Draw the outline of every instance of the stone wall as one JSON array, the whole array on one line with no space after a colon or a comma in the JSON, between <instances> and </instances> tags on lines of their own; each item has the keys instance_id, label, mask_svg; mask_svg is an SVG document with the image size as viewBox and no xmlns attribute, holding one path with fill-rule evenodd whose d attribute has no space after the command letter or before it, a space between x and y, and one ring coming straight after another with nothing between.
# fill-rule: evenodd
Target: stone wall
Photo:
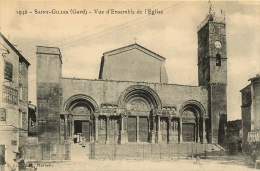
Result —
<instances>
[{"instance_id":1,"label":"stone wall","mask_svg":"<svg viewBox=\"0 0 260 171\"><path fill-rule=\"evenodd\" d=\"M210 91L211 91L210 103L210 107L211 129L211 138L212 142L217 143L221 143L224 141L225 133L225 124L227 121L227 98L226 93L227 95L226 89L226 85L221 85L215 84L217 85L213 85L209 86L211 87Z\"/></svg>"},{"instance_id":2,"label":"stone wall","mask_svg":"<svg viewBox=\"0 0 260 171\"><path fill-rule=\"evenodd\" d=\"M62 98L60 83L61 71L61 63L62 65L60 50L57 48L42 47L38 46L37 49L37 95L38 117L38 132L39 142L50 143L59 142L59 131L60 127L59 124L61 100Z\"/></svg>"},{"instance_id":3,"label":"stone wall","mask_svg":"<svg viewBox=\"0 0 260 171\"><path fill-rule=\"evenodd\" d=\"M50 143L52 144L28 144L24 146L24 151L25 151L24 155L24 159L27 160L70 160L70 144L56 144Z\"/></svg>"},{"instance_id":4,"label":"stone wall","mask_svg":"<svg viewBox=\"0 0 260 171\"><path fill-rule=\"evenodd\" d=\"M252 131L251 130L251 106L252 102L251 97L251 85L248 85L248 86L241 90L242 101L241 110L242 116L242 120L243 134L242 141L243 145L245 145L247 141L248 136L248 132Z\"/></svg>"},{"instance_id":5,"label":"stone wall","mask_svg":"<svg viewBox=\"0 0 260 171\"><path fill-rule=\"evenodd\" d=\"M70 78L62 78L61 82L63 91L63 110L65 107L64 105L68 99L73 96L79 94L83 94L89 96L95 100L98 105L105 103L118 104L121 94L125 92L125 90L131 86L136 85L141 85L149 87L157 93L161 101L162 105L173 105L177 107L177 110L181 110L183 103L189 100L194 100L199 102L203 105L206 110L207 108L207 91L204 87L192 86L188 86L172 84L160 84L139 82L123 81L117 81L95 80L82 79Z\"/></svg>"},{"instance_id":6,"label":"stone wall","mask_svg":"<svg viewBox=\"0 0 260 171\"><path fill-rule=\"evenodd\" d=\"M256 130L260 129L260 76L258 75L252 79L251 80L251 84L252 100L252 107L253 121L254 119L253 125L254 123L253 129Z\"/></svg>"},{"instance_id":7,"label":"stone wall","mask_svg":"<svg viewBox=\"0 0 260 171\"><path fill-rule=\"evenodd\" d=\"M134 44L129 46L120 48L103 54L105 55L102 58L101 67L100 71L99 78L104 80L131 81L137 81L161 83L167 83L168 79L164 63L165 63L165 59L159 55L152 52L137 44Z\"/></svg>"},{"instance_id":8,"label":"stone wall","mask_svg":"<svg viewBox=\"0 0 260 171\"><path fill-rule=\"evenodd\" d=\"M209 105L208 111L210 118L209 126L210 132L210 142L222 144L224 141L225 133L224 128L227 121L227 94L226 90L227 82L227 58L226 33L226 25L223 17L223 21L207 20L204 26L202 26L198 32L198 66L199 86L207 86L208 90L208 99ZM220 44L220 46L216 46L216 42Z\"/></svg>"}]
</instances>

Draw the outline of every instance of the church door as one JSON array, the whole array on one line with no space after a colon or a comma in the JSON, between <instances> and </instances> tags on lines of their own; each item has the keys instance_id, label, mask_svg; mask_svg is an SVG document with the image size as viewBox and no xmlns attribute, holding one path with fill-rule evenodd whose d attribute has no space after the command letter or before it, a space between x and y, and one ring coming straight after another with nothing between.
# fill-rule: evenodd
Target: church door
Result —
<instances>
[{"instance_id":1,"label":"church door","mask_svg":"<svg viewBox=\"0 0 260 171\"><path fill-rule=\"evenodd\" d=\"M137 125L136 117L128 117L127 122L127 130L128 138L128 142L136 142L137 140L137 132L136 127L137 129L136 125Z\"/></svg>"},{"instance_id":2,"label":"church door","mask_svg":"<svg viewBox=\"0 0 260 171\"><path fill-rule=\"evenodd\" d=\"M106 117L104 116L99 116L98 129L98 141L101 142L105 142L106 140Z\"/></svg>"},{"instance_id":3,"label":"church door","mask_svg":"<svg viewBox=\"0 0 260 171\"><path fill-rule=\"evenodd\" d=\"M168 142L168 118L161 118L160 123L161 132L162 136L162 141L164 142Z\"/></svg>"},{"instance_id":4,"label":"church door","mask_svg":"<svg viewBox=\"0 0 260 171\"><path fill-rule=\"evenodd\" d=\"M118 143L116 142L118 142L119 134L119 118L117 117L110 117L109 126L109 134L110 142Z\"/></svg>"},{"instance_id":5,"label":"church door","mask_svg":"<svg viewBox=\"0 0 260 171\"><path fill-rule=\"evenodd\" d=\"M90 140L90 123L87 121L83 121L82 124L82 137L86 137L85 138L88 143Z\"/></svg>"},{"instance_id":6,"label":"church door","mask_svg":"<svg viewBox=\"0 0 260 171\"><path fill-rule=\"evenodd\" d=\"M195 123L183 123L182 127L183 131L183 141L186 142L194 142L195 140Z\"/></svg>"},{"instance_id":7,"label":"church door","mask_svg":"<svg viewBox=\"0 0 260 171\"><path fill-rule=\"evenodd\" d=\"M142 142L147 142L149 141L148 137L149 139L148 135L149 137L148 132L148 118L146 117L140 117L139 120L139 136L140 134L139 141Z\"/></svg>"}]
</instances>

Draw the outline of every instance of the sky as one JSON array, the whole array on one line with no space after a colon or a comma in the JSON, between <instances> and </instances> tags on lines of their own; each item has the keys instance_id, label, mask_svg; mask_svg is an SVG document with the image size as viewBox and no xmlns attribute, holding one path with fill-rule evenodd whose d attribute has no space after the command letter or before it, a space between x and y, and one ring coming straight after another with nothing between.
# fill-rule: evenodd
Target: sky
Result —
<instances>
[{"instance_id":1,"label":"sky","mask_svg":"<svg viewBox=\"0 0 260 171\"><path fill-rule=\"evenodd\" d=\"M0 27L1 31L8 39L24 56L31 64L29 71L29 100L36 105L36 46L42 46L59 47L61 51L63 63L62 68L62 77L69 77L93 79L98 79L101 57L104 52L132 44L136 42L142 46L166 58L165 64L170 84L193 85L198 85L197 50L197 26L204 20L209 9L209 5L208 1L118 1L54 1L12 1L0 0ZM248 79L253 77L260 72L260 1L211 1L212 7L218 17L225 13L227 46L228 68L228 84L227 88L228 102L228 120L232 120L241 119L241 95L239 91L250 83ZM112 9L119 11L131 10L135 14L107 14L106 11ZM87 11L87 14L71 14L70 11ZM155 16L144 12L150 9L156 11ZM54 14L42 14L42 11L54 11ZM138 10L143 12L137 13Z\"/></svg>"}]
</instances>

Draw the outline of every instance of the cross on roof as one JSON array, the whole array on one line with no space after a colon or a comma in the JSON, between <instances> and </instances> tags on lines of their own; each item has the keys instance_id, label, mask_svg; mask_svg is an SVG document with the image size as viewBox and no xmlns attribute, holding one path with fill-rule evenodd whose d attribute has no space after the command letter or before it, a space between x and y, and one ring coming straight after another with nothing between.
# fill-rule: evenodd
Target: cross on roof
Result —
<instances>
[{"instance_id":1,"label":"cross on roof","mask_svg":"<svg viewBox=\"0 0 260 171\"><path fill-rule=\"evenodd\" d=\"M211 1L210 0L208 1L209 7L209 13L211 13L212 7Z\"/></svg>"},{"instance_id":2,"label":"cross on roof","mask_svg":"<svg viewBox=\"0 0 260 171\"><path fill-rule=\"evenodd\" d=\"M132 38L134 39L136 45L137 38L136 37Z\"/></svg>"}]
</instances>

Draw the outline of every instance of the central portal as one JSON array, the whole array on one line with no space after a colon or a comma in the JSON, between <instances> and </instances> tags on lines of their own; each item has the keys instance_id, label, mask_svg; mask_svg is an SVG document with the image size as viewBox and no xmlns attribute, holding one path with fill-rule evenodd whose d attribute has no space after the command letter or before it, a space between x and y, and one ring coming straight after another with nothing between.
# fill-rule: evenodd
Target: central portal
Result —
<instances>
[{"instance_id":1,"label":"central portal","mask_svg":"<svg viewBox=\"0 0 260 171\"><path fill-rule=\"evenodd\" d=\"M148 121L148 117L144 116L129 116L127 120L127 126L128 142L148 142L149 140L149 130Z\"/></svg>"},{"instance_id":2,"label":"central portal","mask_svg":"<svg viewBox=\"0 0 260 171\"><path fill-rule=\"evenodd\" d=\"M83 136L88 143L90 140L90 125L89 121L85 121L77 120L75 121L74 122L75 127L74 130L75 130L74 133L75 134L80 133L82 134L82 138Z\"/></svg>"},{"instance_id":3,"label":"central portal","mask_svg":"<svg viewBox=\"0 0 260 171\"><path fill-rule=\"evenodd\" d=\"M91 113L91 108L89 108L86 104L80 103L78 103L73 106L72 111L74 116L73 116L75 121L74 122L74 134L81 133L81 136L84 137L87 142L89 142L90 141L91 131L89 119L87 119L88 117Z\"/></svg>"}]
</instances>

